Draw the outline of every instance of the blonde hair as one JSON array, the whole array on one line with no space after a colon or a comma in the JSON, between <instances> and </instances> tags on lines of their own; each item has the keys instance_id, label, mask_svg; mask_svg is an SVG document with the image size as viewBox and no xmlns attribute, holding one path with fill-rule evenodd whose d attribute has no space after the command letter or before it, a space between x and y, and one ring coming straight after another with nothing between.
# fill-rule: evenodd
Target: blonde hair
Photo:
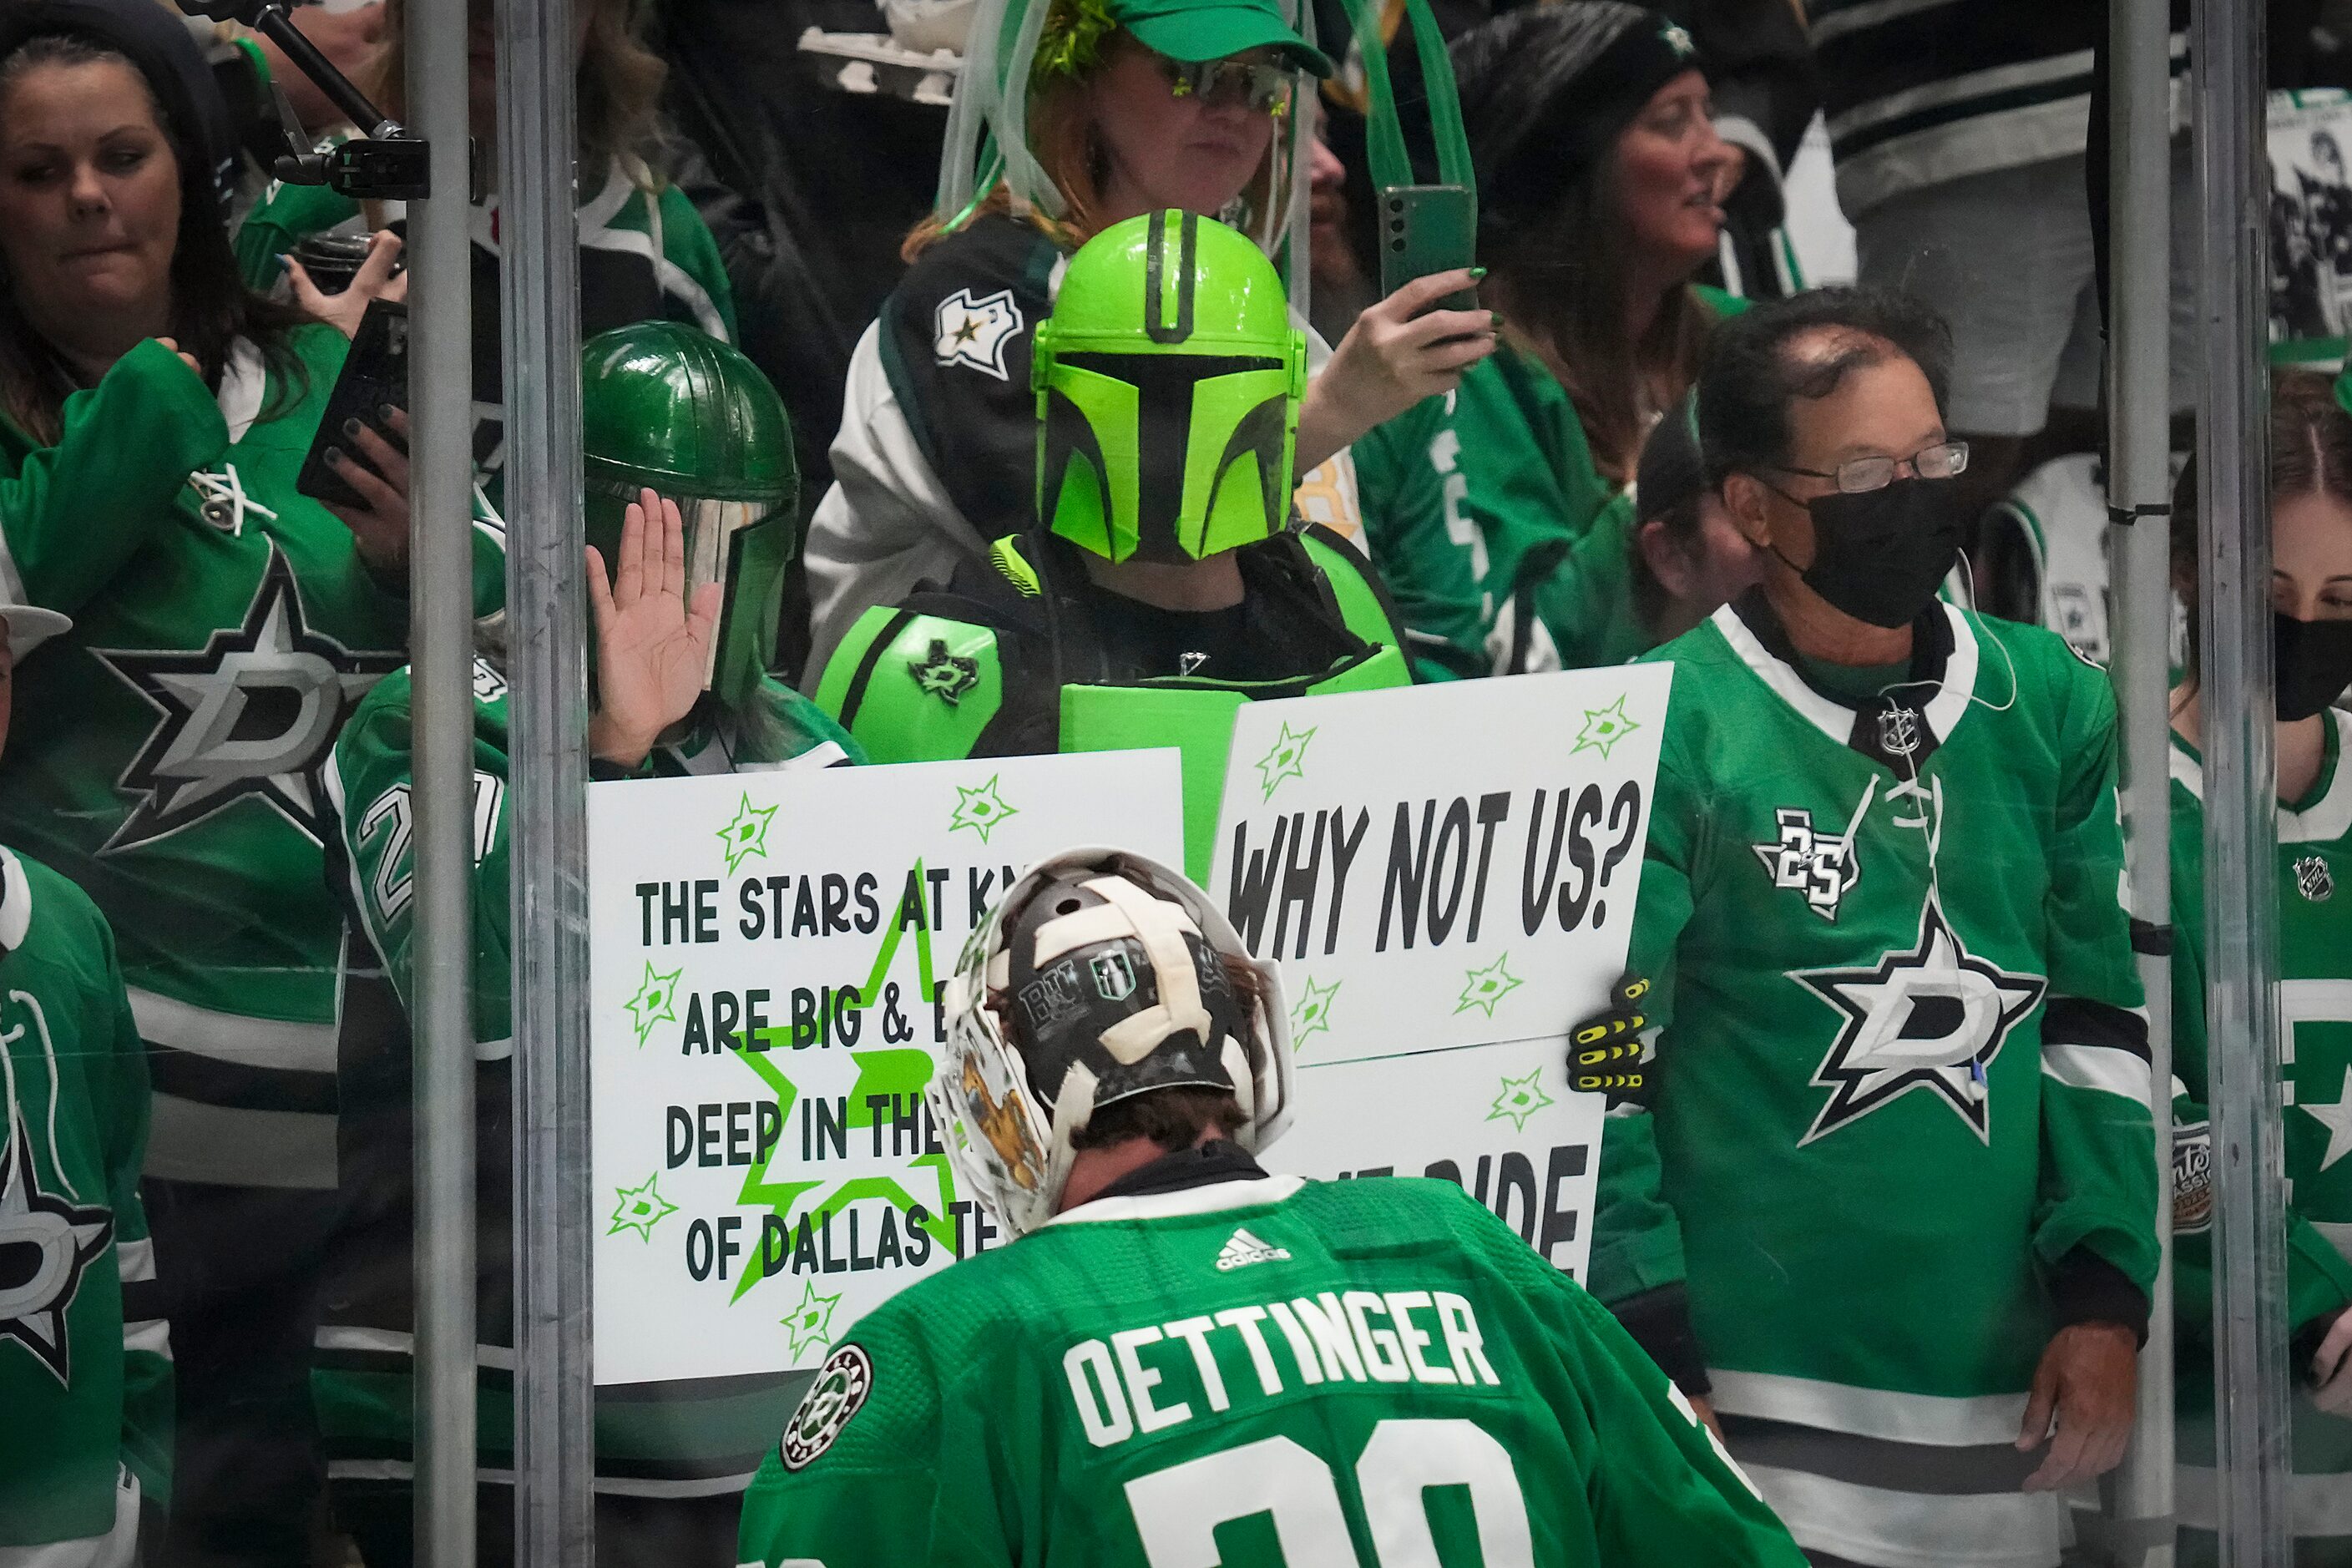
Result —
<instances>
[{"instance_id":1,"label":"blonde hair","mask_svg":"<svg viewBox=\"0 0 2352 1568\"><path fill-rule=\"evenodd\" d=\"M575 15L584 6L590 18L576 72L578 140L583 166L593 170L619 157L630 165L632 176L651 187L656 182L643 155L657 135L658 103L667 78L667 65L643 42L634 23L639 0L570 0ZM385 0L383 43L360 84L384 112L397 118L405 116L405 0ZM563 0L538 0L552 8Z\"/></svg>"},{"instance_id":2,"label":"blonde hair","mask_svg":"<svg viewBox=\"0 0 2352 1568\"><path fill-rule=\"evenodd\" d=\"M1031 152L1063 199L1065 213L1059 219L1033 210L1025 216L1064 249L1076 249L1108 226L1102 218L1102 186L1108 174L1107 157L1097 136L1088 101L1095 80L1121 50L1146 48L1124 28L1118 28L1079 75L1055 74L1032 84L1026 107ZM1263 218L1271 199L1286 138L1278 132L1269 141L1267 153L1239 198L1252 215ZM901 245L901 258L910 264L951 229L950 222L932 213L917 224ZM1010 188L1002 179L972 210L971 217L1012 210ZM1249 232L1255 225L1245 219L1239 226Z\"/></svg>"}]
</instances>

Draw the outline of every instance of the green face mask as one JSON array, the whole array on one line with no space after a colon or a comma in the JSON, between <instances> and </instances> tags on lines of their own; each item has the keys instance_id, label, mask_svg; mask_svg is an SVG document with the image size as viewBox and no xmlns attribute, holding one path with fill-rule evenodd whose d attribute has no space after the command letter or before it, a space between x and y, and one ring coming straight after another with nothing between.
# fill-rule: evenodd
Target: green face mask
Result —
<instances>
[{"instance_id":1,"label":"green face mask","mask_svg":"<svg viewBox=\"0 0 2352 1568\"><path fill-rule=\"evenodd\" d=\"M1052 316L1036 330L1034 376L1040 420L1037 507L1050 531L1106 559L1179 563L1214 555L1268 537L1287 521L1298 410L1306 380L1304 335L1292 328L1279 274L1253 243L1214 221L1171 210L1129 219L1097 236L1071 258Z\"/></svg>"},{"instance_id":2,"label":"green face mask","mask_svg":"<svg viewBox=\"0 0 2352 1568\"><path fill-rule=\"evenodd\" d=\"M647 487L678 505L684 528L688 597L703 584L722 584L721 619L704 687L730 707L745 703L772 666L784 575L794 548L798 489L789 422L771 384L740 352L682 325L656 321L602 333L583 347L583 420L586 536L609 565L614 561L626 507Z\"/></svg>"}]
</instances>

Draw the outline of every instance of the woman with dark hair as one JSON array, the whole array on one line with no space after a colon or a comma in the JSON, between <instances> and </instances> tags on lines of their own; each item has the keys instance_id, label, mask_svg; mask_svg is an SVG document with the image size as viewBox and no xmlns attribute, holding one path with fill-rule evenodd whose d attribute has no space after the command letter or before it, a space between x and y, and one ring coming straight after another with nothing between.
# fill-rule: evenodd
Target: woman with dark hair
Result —
<instances>
[{"instance_id":1,"label":"woman with dark hair","mask_svg":"<svg viewBox=\"0 0 2352 1568\"><path fill-rule=\"evenodd\" d=\"M17 0L0 11L0 594L74 619L15 673L17 716L0 776L0 837L78 881L112 923L154 1087L146 1194L177 1355L179 1455L173 1562L301 1563L311 1496L300 1279L337 1177L334 1097L341 928L320 849L330 814L320 774L344 712L378 677L404 660L406 526L402 459L370 431L355 442L395 483L346 468L369 505L335 516L294 486L346 349L341 333L250 293L236 270L222 204L234 157L210 75L181 22L150 0Z\"/></svg>"},{"instance_id":2,"label":"woman with dark hair","mask_svg":"<svg viewBox=\"0 0 2352 1568\"><path fill-rule=\"evenodd\" d=\"M1689 281L1717 252L1731 151L1714 130L1707 81L1688 34L1662 15L1619 0L1571 0L1511 12L1457 38L1452 47L1479 190L1483 297L1502 314L1502 349L1466 374L1452 400L1425 402L1357 444L1367 535L1432 676L1503 674L1592 656L1580 585L1553 586L1552 575L1631 479L1646 430L1690 385L1710 325L1740 303ZM1608 551L1625 549L1621 514Z\"/></svg>"},{"instance_id":3,"label":"woman with dark hair","mask_svg":"<svg viewBox=\"0 0 2352 1568\"><path fill-rule=\"evenodd\" d=\"M2352 979L2352 901L2335 903L2340 879L2352 879L2352 717L2332 705L2352 686L2352 416L2336 403L2326 379L2310 372L2277 372L2271 409L2272 542L2276 715L2278 957L2294 1031L2284 1143L2289 1189L2285 1314L2295 1388L2288 1494L2299 1568L2344 1568L2352 1556L2352 1007L2339 1000ZM2192 621L2188 672L2172 695L2171 826L2174 1031L2176 1400L2182 1563L2215 1562L2218 1500L2215 1466L2209 1043L2206 1032L2201 691L2196 664L2198 489L2193 463L2176 485L2172 533L2173 581Z\"/></svg>"},{"instance_id":4,"label":"woman with dark hair","mask_svg":"<svg viewBox=\"0 0 2352 1568\"><path fill-rule=\"evenodd\" d=\"M1939 320L1900 297L1829 289L1757 307L1714 334L1696 391L1704 471L1761 566L1761 582L1647 657L1675 666L1628 962L1652 985L1575 1032L1587 1055L1646 1036L1655 1054L1606 1123L1589 1284L1691 1394L1709 1399L1729 1447L1817 1563L2055 1568L2063 1521L2056 1494L2116 1464L2131 1428L2137 1357L2158 1264L2154 1133L2142 995L2123 905L2114 701L2105 679L2052 633L1961 612L1936 597L1958 553L1964 447L1948 434L1940 404L1950 341Z\"/></svg>"},{"instance_id":5,"label":"woman with dark hair","mask_svg":"<svg viewBox=\"0 0 2352 1568\"><path fill-rule=\"evenodd\" d=\"M732 290L715 240L690 200L650 163L657 133L657 107L667 68L640 37L635 0L551 0L568 6L573 22L578 101L579 291L582 337L647 320L680 321L724 342L734 342L737 327ZM286 279L295 298L323 314L330 309L294 255L306 240L330 233L356 243L372 230L404 222L403 204L362 205L325 186L283 185L246 217L236 237L236 255L249 286L268 291ZM494 376L501 353L497 196L492 191L478 213L473 231L477 460L484 473L486 499L495 500L503 456L500 388ZM496 168L496 31L489 0L468 5L468 120L488 171ZM360 83L386 112L400 118L405 106L405 0L384 0L384 44ZM395 279L391 297L399 298L405 285ZM378 237L377 253L394 242Z\"/></svg>"}]
</instances>

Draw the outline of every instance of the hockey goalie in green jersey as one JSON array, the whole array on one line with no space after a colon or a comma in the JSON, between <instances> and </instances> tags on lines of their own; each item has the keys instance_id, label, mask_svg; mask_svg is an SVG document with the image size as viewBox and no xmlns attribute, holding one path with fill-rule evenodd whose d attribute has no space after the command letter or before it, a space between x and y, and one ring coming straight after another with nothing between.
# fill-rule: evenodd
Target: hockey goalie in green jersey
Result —
<instances>
[{"instance_id":1,"label":"hockey goalie in green jersey","mask_svg":"<svg viewBox=\"0 0 2352 1568\"><path fill-rule=\"evenodd\" d=\"M1649 657L1675 664L1629 960L1654 986L1639 1005L1656 1035L1653 1080L1607 1120L1590 1273L1593 1290L1721 1420L1727 1443L1809 1552L1881 1568L2050 1568L2061 1559L2060 1489L2109 1469L2123 1455L2157 1262L2154 1129L2145 1014L2130 941L2116 789L2115 708L2106 680L2051 633L1962 613L1935 599L1959 546L1952 479L1967 460L1940 417L1941 323L1906 300L1826 289L1759 308L1717 328L1698 387L1701 450L1738 525L1765 555L1763 583Z\"/></svg>"},{"instance_id":2,"label":"hockey goalie in green jersey","mask_svg":"<svg viewBox=\"0 0 2352 1568\"><path fill-rule=\"evenodd\" d=\"M861 1321L832 1351L747 1496L739 1556L766 1568L1394 1568L1444 1563L1490 1568L1801 1564L1794 1543L1675 1390L1599 1305L1453 1184L1381 1176L1327 1184L1265 1173L1252 1160L1290 1121L1294 1075L1279 983L1200 890L1171 869L1118 849L1079 849L1046 860L1018 881L968 943L946 991L949 1044L929 1093L959 1181L1019 1239L907 1289Z\"/></svg>"}]
</instances>

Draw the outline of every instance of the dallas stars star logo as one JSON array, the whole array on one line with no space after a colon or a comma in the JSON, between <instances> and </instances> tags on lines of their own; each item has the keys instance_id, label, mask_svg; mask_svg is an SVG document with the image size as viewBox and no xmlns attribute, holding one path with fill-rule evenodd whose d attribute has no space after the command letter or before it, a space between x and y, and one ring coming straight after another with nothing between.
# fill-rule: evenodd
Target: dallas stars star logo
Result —
<instances>
[{"instance_id":1,"label":"dallas stars star logo","mask_svg":"<svg viewBox=\"0 0 2352 1568\"><path fill-rule=\"evenodd\" d=\"M1687 59L1696 54L1696 45L1689 33L1678 25L1669 23L1661 28L1659 37L1672 51L1677 59Z\"/></svg>"},{"instance_id":2,"label":"dallas stars star logo","mask_svg":"<svg viewBox=\"0 0 2352 1568\"><path fill-rule=\"evenodd\" d=\"M682 970L659 974L648 961L642 983L636 993L625 1003L639 1046L643 1047L653 1026L659 1022L676 1022L675 989L682 974Z\"/></svg>"},{"instance_id":3,"label":"dallas stars star logo","mask_svg":"<svg viewBox=\"0 0 2352 1568\"><path fill-rule=\"evenodd\" d=\"M1524 1132L1527 1121L1539 1111L1555 1104L1555 1100L1544 1092L1539 1084L1540 1068L1521 1079L1504 1078L1501 1090L1485 1121L1512 1120L1516 1132Z\"/></svg>"},{"instance_id":4,"label":"dallas stars star logo","mask_svg":"<svg viewBox=\"0 0 2352 1568\"><path fill-rule=\"evenodd\" d=\"M1280 784L1290 778L1303 778L1303 761L1306 749L1317 732L1313 726L1294 733L1286 721L1282 724L1277 738L1268 752L1255 765L1261 773L1265 798L1268 800Z\"/></svg>"},{"instance_id":5,"label":"dallas stars star logo","mask_svg":"<svg viewBox=\"0 0 2352 1568\"><path fill-rule=\"evenodd\" d=\"M908 669L922 693L937 697L950 707L959 706L961 699L980 686L980 668L977 658L952 654L944 638L933 637L923 658L908 660Z\"/></svg>"},{"instance_id":6,"label":"dallas stars star logo","mask_svg":"<svg viewBox=\"0 0 2352 1568\"><path fill-rule=\"evenodd\" d=\"M616 1235L625 1230L636 1230L644 1240L650 1242L652 1226L676 1211L677 1207L662 1197L656 1190L657 1172L635 1188L616 1188L616 1205L606 1235Z\"/></svg>"},{"instance_id":7,"label":"dallas stars star logo","mask_svg":"<svg viewBox=\"0 0 2352 1568\"><path fill-rule=\"evenodd\" d=\"M806 1281L802 1301L781 1321L790 1339L791 1352L797 1358L805 1349L820 1347L830 1342L830 1321L842 1298L838 1295L822 1296L815 1291L814 1281Z\"/></svg>"},{"instance_id":8,"label":"dallas stars star logo","mask_svg":"<svg viewBox=\"0 0 2352 1568\"><path fill-rule=\"evenodd\" d=\"M29 1133L20 1114L11 1118L12 1135L0 1196L0 1258L8 1260L5 1273L0 1273L0 1340L13 1340L26 1349L64 1385L71 1386L71 1348L66 1319L88 1269L107 1253L114 1236L114 1220L109 1209L69 1202L40 1188Z\"/></svg>"},{"instance_id":9,"label":"dallas stars star logo","mask_svg":"<svg viewBox=\"0 0 2352 1568\"><path fill-rule=\"evenodd\" d=\"M2333 1102L2315 1102L2297 1097L2296 1105L2324 1125L2328 1131L2328 1142L2319 1163L2319 1171L2324 1173L2352 1152L2352 1067L2347 1067L2336 1100Z\"/></svg>"},{"instance_id":10,"label":"dallas stars star logo","mask_svg":"<svg viewBox=\"0 0 2352 1568\"><path fill-rule=\"evenodd\" d=\"M1310 978L1306 981L1304 993L1292 1008L1289 1022L1294 1050L1302 1048L1308 1037L1329 1030L1329 1009L1343 982L1336 982L1328 986L1319 985Z\"/></svg>"},{"instance_id":11,"label":"dallas stars star logo","mask_svg":"<svg viewBox=\"0 0 2352 1568\"><path fill-rule=\"evenodd\" d=\"M1625 712L1625 697L1621 695L1613 703L1601 710L1584 710L1583 723L1570 754L1589 749L1599 751L1606 761L1614 744L1643 726Z\"/></svg>"},{"instance_id":12,"label":"dallas stars star logo","mask_svg":"<svg viewBox=\"0 0 2352 1568\"><path fill-rule=\"evenodd\" d=\"M766 858L765 837L779 807L753 808L745 792L734 817L716 833L724 847L729 875L734 874L742 860L755 855Z\"/></svg>"},{"instance_id":13,"label":"dallas stars star logo","mask_svg":"<svg viewBox=\"0 0 2352 1568\"><path fill-rule=\"evenodd\" d=\"M972 789L956 786L960 799L950 822L950 831L968 828L977 833L983 844L987 843L994 828L1009 816L1019 814L1017 809L1004 802L999 791L997 775L992 775L982 786Z\"/></svg>"},{"instance_id":14,"label":"dallas stars star logo","mask_svg":"<svg viewBox=\"0 0 2352 1568\"><path fill-rule=\"evenodd\" d=\"M1918 1089L1942 1097L1978 1136L1989 1143L1988 1071L2011 1028L2040 1002L2047 983L2038 975L2010 973L1969 953L1932 900L1923 910L1917 943L1908 952L1888 952L1874 967L1794 972L1790 975L1843 1015L1843 1026L1811 1081L1833 1091L1800 1145L1825 1136Z\"/></svg>"},{"instance_id":15,"label":"dallas stars star logo","mask_svg":"<svg viewBox=\"0 0 2352 1568\"><path fill-rule=\"evenodd\" d=\"M1493 1017L1495 1005L1507 994L1523 983L1507 971L1507 952L1486 967L1467 972L1465 989L1454 1012L1458 1015L1475 1006L1483 1009L1489 1019Z\"/></svg>"},{"instance_id":16,"label":"dallas stars star logo","mask_svg":"<svg viewBox=\"0 0 2352 1568\"><path fill-rule=\"evenodd\" d=\"M942 367L961 364L1003 381L1010 380L1005 360L1006 346L1024 326L1023 316L1009 288L978 298L966 287L942 300L935 311L934 361Z\"/></svg>"},{"instance_id":17,"label":"dallas stars star logo","mask_svg":"<svg viewBox=\"0 0 2352 1568\"><path fill-rule=\"evenodd\" d=\"M320 777L344 715L378 679L405 661L399 652L354 652L308 626L292 568L273 543L262 579L240 626L215 631L201 653L174 650L93 650L96 656L163 715L117 785L139 802L100 851L119 851L165 837L247 796L258 798L321 843L331 831Z\"/></svg>"}]
</instances>

